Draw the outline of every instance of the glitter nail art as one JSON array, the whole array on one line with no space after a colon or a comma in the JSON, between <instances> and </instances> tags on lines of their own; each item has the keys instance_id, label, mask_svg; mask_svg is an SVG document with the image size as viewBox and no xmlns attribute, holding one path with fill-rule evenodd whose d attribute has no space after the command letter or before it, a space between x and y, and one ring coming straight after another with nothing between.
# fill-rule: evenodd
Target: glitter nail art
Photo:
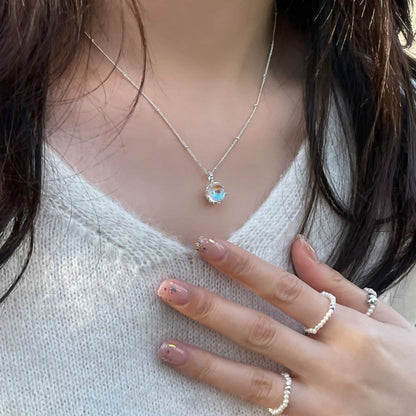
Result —
<instances>
[{"instance_id":1,"label":"glitter nail art","mask_svg":"<svg viewBox=\"0 0 416 416\"><path fill-rule=\"evenodd\" d=\"M213 261L217 261L222 260L226 251L226 247L222 244L217 241L210 238L200 237L198 241L195 243L196 249L205 259Z\"/></svg>"},{"instance_id":2,"label":"glitter nail art","mask_svg":"<svg viewBox=\"0 0 416 416\"><path fill-rule=\"evenodd\" d=\"M200 251L205 252L207 248L206 245L208 243L215 244L215 242L213 239L200 236L195 244L197 252L198 251Z\"/></svg>"},{"instance_id":3,"label":"glitter nail art","mask_svg":"<svg viewBox=\"0 0 416 416\"><path fill-rule=\"evenodd\" d=\"M188 289L183 282L169 280L165 280L160 286L158 292L158 296L162 298L166 302L171 303L175 305L183 305L189 302L190 298L190 294Z\"/></svg>"},{"instance_id":4,"label":"glitter nail art","mask_svg":"<svg viewBox=\"0 0 416 416\"><path fill-rule=\"evenodd\" d=\"M159 347L158 354L159 358L168 364L176 366L185 364L188 360L188 354L187 350L183 347L181 347L173 343L165 342Z\"/></svg>"}]
</instances>

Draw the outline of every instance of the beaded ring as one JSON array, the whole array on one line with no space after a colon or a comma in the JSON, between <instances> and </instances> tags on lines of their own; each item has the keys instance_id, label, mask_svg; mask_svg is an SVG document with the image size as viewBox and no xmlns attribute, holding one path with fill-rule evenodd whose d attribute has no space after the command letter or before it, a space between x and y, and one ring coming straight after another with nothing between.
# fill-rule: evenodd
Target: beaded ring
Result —
<instances>
[{"instance_id":1,"label":"beaded ring","mask_svg":"<svg viewBox=\"0 0 416 416\"><path fill-rule=\"evenodd\" d=\"M378 302L378 299L377 294L373 289L369 288L364 288L364 289L367 293L367 303L369 307L366 313L366 315L370 317L374 311L376 306Z\"/></svg>"},{"instance_id":2,"label":"beaded ring","mask_svg":"<svg viewBox=\"0 0 416 416\"><path fill-rule=\"evenodd\" d=\"M286 380L286 385L284 389L284 395L282 404L277 408L275 409L270 408L268 409L272 416L281 415L282 415L283 412L287 407L289 403L292 381L291 376L287 373L281 373L281 374Z\"/></svg>"},{"instance_id":3,"label":"beaded ring","mask_svg":"<svg viewBox=\"0 0 416 416\"><path fill-rule=\"evenodd\" d=\"M327 297L330 301L329 308L327 312L322 319L315 327L309 328L305 328L305 334L317 334L317 333L328 321L331 317L335 309L336 303L336 297L332 294L328 292L324 291L320 293L322 294L322 295Z\"/></svg>"}]
</instances>

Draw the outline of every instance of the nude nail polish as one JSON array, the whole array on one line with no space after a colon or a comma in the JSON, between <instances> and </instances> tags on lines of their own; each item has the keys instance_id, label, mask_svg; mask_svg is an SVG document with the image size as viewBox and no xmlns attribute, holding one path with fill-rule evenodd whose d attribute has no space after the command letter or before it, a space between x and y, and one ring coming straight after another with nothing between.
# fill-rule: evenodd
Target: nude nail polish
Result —
<instances>
[{"instance_id":1,"label":"nude nail polish","mask_svg":"<svg viewBox=\"0 0 416 416\"><path fill-rule=\"evenodd\" d=\"M185 283L174 280L166 280L161 283L157 293L159 297L166 302L171 304L180 306L184 305L189 302L191 296L190 292Z\"/></svg>"},{"instance_id":2,"label":"nude nail polish","mask_svg":"<svg viewBox=\"0 0 416 416\"><path fill-rule=\"evenodd\" d=\"M185 348L181 347L177 343L173 342L172 343L168 342L164 342L158 349L158 355L161 360L173 366L177 366L184 365L188 360L188 353Z\"/></svg>"},{"instance_id":3,"label":"nude nail polish","mask_svg":"<svg viewBox=\"0 0 416 416\"><path fill-rule=\"evenodd\" d=\"M224 256L226 249L221 243L210 238L203 237L201 236L195 244L196 250L200 253L203 258L210 260L217 261L221 260Z\"/></svg>"},{"instance_id":4,"label":"nude nail polish","mask_svg":"<svg viewBox=\"0 0 416 416\"><path fill-rule=\"evenodd\" d=\"M297 237L297 238L301 243L307 255L314 261L318 263L319 263L319 259L317 254L316 251L311 244L306 238L306 237L300 234Z\"/></svg>"}]
</instances>

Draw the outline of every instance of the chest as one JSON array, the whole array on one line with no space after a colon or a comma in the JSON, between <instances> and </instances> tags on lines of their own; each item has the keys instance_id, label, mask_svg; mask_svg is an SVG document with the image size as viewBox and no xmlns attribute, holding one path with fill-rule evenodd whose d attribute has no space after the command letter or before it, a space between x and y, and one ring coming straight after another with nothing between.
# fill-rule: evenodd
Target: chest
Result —
<instances>
[{"instance_id":1,"label":"chest","mask_svg":"<svg viewBox=\"0 0 416 416\"><path fill-rule=\"evenodd\" d=\"M143 99L120 131L107 129L110 124L108 120L123 120L122 113L111 107L99 111L91 98L83 104L83 111L67 118L64 124L50 138L50 142L66 162L79 172L89 183L120 203L124 208L152 226L190 246L202 235L226 239L246 222L267 198L295 157L304 138L303 119L300 103L301 88L297 85L277 94L265 93L263 104L238 142L216 169L214 179L224 186L226 193L224 201L220 204L210 204L205 197L205 189L209 182L203 170L191 156L166 124ZM170 115L181 138L189 147L195 157L206 170L212 170L226 153L246 119L243 107L234 110L229 117L219 115L212 109L210 115L198 108L187 113L171 107Z\"/></svg>"}]
</instances>

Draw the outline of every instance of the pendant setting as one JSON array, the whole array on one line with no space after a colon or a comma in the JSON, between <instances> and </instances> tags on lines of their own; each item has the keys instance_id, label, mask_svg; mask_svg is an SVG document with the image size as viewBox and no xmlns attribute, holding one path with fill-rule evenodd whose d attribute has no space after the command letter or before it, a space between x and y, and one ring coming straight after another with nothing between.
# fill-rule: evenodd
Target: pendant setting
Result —
<instances>
[{"instance_id":1,"label":"pendant setting","mask_svg":"<svg viewBox=\"0 0 416 416\"><path fill-rule=\"evenodd\" d=\"M224 187L221 183L217 182L214 181L213 175L210 171L209 174L208 178L210 182L206 188L205 192L205 196L208 201L212 204L218 204L222 203L226 195L226 192Z\"/></svg>"}]
</instances>

